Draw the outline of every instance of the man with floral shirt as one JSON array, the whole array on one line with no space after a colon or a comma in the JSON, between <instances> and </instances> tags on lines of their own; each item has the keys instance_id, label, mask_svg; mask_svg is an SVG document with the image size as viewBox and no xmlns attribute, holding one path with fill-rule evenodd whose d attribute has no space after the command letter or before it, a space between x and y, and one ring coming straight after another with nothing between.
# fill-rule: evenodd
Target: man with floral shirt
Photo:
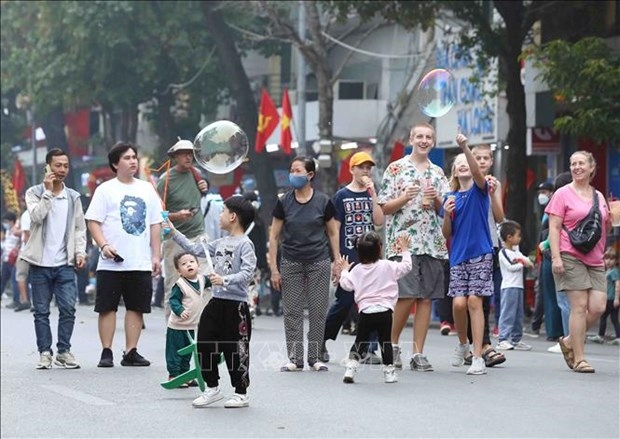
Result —
<instances>
[{"instance_id":1,"label":"man with floral shirt","mask_svg":"<svg viewBox=\"0 0 620 439\"><path fill-rule=\"evenodd\" d=\"M399 343L400 335L407 322L411 308L415 303L416 309L413 332L413 346L410 366L413 371L432 371L433 369L423 352L424 345L430 322L433 299L444 298L444 263L448 256L446 244L441 232L441 220L438 215L444 194L449 191L448 181L442 169L430 161L428 157L430 151L435 145L435 131L431 125L424 123L413 126L410 135L410 142L413 148L411 154L393 162L387 167L382 180L379 197L379 202L386 217L386 258L393 259L397 257L397 240L400 235L407 234L411 237L410 246L412 257L412 271L399 281L399 297L395 310L391 337L394 349L394 365L398 368L402 368Z\"/></svg>"}]
</instances>

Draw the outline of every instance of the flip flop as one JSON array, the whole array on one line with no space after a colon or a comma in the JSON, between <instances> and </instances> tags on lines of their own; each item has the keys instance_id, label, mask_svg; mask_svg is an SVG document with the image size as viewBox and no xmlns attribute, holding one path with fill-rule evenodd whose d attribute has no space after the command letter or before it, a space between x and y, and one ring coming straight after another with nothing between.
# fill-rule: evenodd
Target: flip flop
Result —
<instances>
[{"instance_id":1,"label":"flip flop","mask_svg":"<svg viewBox=\"0 0 620 439\"><path fill-rule=\"evenodd\" d=\"M595 369L585 360L580 361L574 365L573 370L574 372L583 373L595 373Z\"/></svg>"},{"instance_id":2,"label":"flip flop","mask_svg":"<svg viewBox=\"0 0 620 439\"><path fill-rule=\"evenodd\" d=\"M573 349L567 346L564 341L564 337L560 337L558 341L559 345L565 361L567 365L570 369L574 369L574 354Z\"/></svg>"}]
</instances>

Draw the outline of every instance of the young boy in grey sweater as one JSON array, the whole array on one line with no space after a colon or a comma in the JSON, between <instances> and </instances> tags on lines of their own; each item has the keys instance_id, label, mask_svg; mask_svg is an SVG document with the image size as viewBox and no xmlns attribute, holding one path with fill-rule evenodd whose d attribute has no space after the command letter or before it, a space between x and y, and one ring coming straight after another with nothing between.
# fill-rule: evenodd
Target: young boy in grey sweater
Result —
<instances>
[{"instance_id":1,"label":"young boy in grey sweater","mask_svg":"<svg viewBox=\"0 0 620 439\"><path fill-rule=\"evenodd\" d=\"M184 249L200 257L207 257L207 265L209 270L209 261L212 260L212 272L208 273L212 286L213 297L202 312L198 328L197 342L200 358L202 375L207 385L206 391L193 401L193 406L203 408L225 398L219 387L218 359L222 352L236 393L223 404L227 408L249 407L247 391L249 384L249 343L251 336L251 318L247 301L249 283L254 274L256 266L256 257L253 244L245 233L254 219L254 208L249 201L240 196L234 196L225 200L223 210L220 216L220 227L230 235L204 245L190 242L184 235L175 230L169 221L174 241Z\"/></svg>"}]
</instances>

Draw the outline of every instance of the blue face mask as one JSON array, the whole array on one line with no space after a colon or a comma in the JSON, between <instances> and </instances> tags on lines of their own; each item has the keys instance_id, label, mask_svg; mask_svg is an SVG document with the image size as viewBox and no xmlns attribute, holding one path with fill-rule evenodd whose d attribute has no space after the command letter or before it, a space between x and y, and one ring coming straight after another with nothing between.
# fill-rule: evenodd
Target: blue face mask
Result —
<instances>
[{"instance_id":1,"label":"blue face mask","mask_svg":"<svg viewBox=\"0 0 620 439\"><path fill-rule=\"evenodd\" d=\"M294 189L300 189L304 187L308 182L308 180L307 175L301 175L289 174L289 181L291 185Z\"/></svg>"}]
</instances>

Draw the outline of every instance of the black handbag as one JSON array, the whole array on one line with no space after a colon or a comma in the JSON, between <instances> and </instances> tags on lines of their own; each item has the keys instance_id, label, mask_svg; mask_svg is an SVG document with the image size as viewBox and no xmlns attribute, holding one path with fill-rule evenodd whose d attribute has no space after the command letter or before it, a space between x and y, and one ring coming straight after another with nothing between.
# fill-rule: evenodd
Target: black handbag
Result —
<instances>
[{"instance_id":1,"label":"black handbag","mask_svg":"<svg viewBox=\"0 0 620 439\"><path fill-rule=\"evenodd\" d=\"M602 234L602 216L598 202L598 196L595 189L593 187L593 203L592 207L586 216L578 223L574 229L569 231L565 226L562 226L567 233L570 241L573 247L583 254L587 254L594 248L601 238Z\"/></svg>"}]
</instances>

